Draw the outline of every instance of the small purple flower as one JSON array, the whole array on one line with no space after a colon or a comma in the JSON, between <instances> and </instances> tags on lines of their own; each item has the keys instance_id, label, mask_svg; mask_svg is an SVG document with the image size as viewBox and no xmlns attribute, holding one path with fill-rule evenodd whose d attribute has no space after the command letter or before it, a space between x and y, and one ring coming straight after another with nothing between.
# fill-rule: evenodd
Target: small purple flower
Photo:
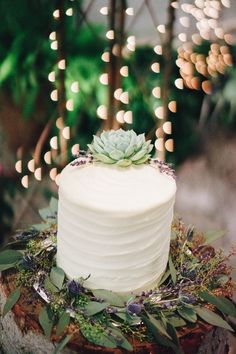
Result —
<instances>
[{"instance_id":1,"label":"small purple flower","mask_svg":"<svg viewBox=\"0 0 236 354\"><path fill-rule=\"evenodd\" d=\"M183 292L181 293L180 291L179 296L179 301L182 303L188 304L192 304L196 302L196 297L193 295L189 293L183 293Z\"/></svg>"},{"instance_id":2,"label":"small purple flower","mask_svg":"<svg viewBox=\"0 0 236 354\"><path fill-rule=\"evenodd\" d=\"M82 289L82 285L78 282L74 281L76 280L71 280L73 281L68 282L67 286L68 288L69 294L73 296L79 295L81 293Z\"/></svg>"},{"instance_id":3,"label":"small purple flower","mask_svg":"<svg viewBox=\"0 0 236 354\"><path fill-rule=\"evenodd\" d=\"M18 240L22 240L23 241L28 240L32 238L36 238L34 237L38 236L39 232L38 230L32 229L31 230L25 231L22 232L16 235L16 239Z\"/></svg>"},{"instance_id":4,"label":"small purple flower","mask_svg":"<svg viewBox=\"0 0 236 354\"><path fill-rule=\"evenodd\" d=\"M131 303L127 305L126 310L130 315L139 315L141 312L142 308L140 304L135 303Z\"/></svg>"}]
</instances>

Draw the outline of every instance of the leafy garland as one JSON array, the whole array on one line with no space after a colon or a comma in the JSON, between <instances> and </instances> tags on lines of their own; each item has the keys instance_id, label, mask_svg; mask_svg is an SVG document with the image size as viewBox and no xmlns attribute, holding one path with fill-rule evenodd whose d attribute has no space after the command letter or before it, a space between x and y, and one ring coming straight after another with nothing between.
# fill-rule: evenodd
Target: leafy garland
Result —
<instances>
[{"instance_id":1,"label":"leafy garland","mask_svg":"<svg viewBox=\"0 0 236 354\"><path fill-rule=\"evenodd\" d=\"M86 279L77 279L69 281L62 269L56 266L57 200L52 198L49 207L39 211L44 222L33 226L28 230L17 234L12 242L8 244L4 250L0 252L0 271L15 270L17 275L17 287L9 296L3 308L2 316L6 315L20 299L22 289L26 288L30 290L34 289L43 299L45 303L39 314L39 322L46 336L50 338L53 333L63 338L54 349L56 354L72 340L73 335L68 333L67 328L72 324L78 327L82 335L90 342L96 345L114 348L119 347L128 350L133 350L128 338L132 336L141 342L155 342L161 346L170 347L176 353L182 353L179 340L178 329L187 326L194 326L198 320L233 331L228 321L228 316L236 317L236 308L230 299L233 289L233 284L230 277L231 269L226 262L233 252L227 257L220 251L216 251L208 244L221 236L222 232L209 232L204 235L191 228L186 227L180 219L174 222L172 228L172 238L168 266L158 288L136 295L132 294L124 295L114 293L103 289L92 290L86 289Z\"/></svg>"}]
</instances>

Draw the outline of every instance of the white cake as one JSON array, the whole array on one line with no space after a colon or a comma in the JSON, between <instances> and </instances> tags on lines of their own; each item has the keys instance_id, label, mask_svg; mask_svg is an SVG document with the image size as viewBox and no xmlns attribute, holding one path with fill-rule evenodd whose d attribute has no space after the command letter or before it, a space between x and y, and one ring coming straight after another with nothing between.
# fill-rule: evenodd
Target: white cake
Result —
<instances>
[{"instance_id":1,"label":"white cake","mask_svg":"<svg viewBox=\"0 0 236 354\"><path fill-rule=\"evenodd\" d=\"M116 292L135 292L152 288L156 286L167 265L169 250L171 226L176 189L175 179L160 172L149 164L133 165L126 167L119 167L98 162L81 166L74 166L68 165L62 172L60 176L58 221L58 244L57 263L65 272L70 279L86 278L90 275L85 285L90 288L110 289Z\"/></svg>"}]
</instances>

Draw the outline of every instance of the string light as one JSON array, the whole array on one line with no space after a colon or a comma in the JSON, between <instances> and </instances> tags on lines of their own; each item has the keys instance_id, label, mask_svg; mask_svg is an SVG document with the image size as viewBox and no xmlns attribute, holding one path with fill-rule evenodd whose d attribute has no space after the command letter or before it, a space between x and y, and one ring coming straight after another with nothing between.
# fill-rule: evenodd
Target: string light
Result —
<instances>
[{"instance_id":1,"label":"string light","mask_svg":"<svg viewBox=\"0 0 236 354\"><path fill-rule=\"evenodd\" d=\"M106 37L110 40L114 40L115 35L113 30L110 30L106 32Z\"/></svg>"},{"instance_id":2,"label":"string light","mask_svg":"<svg viewBox=\"0 0 236 354\"><path fill-rule=\"evenodd\" d=\"M69 111L73 111L74 109L74 100L72 99L68 99L66 102L66 109Z\"/></svg>"},{"instance_id":3,"label":"string light","mask_svg":"<svg viewBox=\"0 0 236 354\"><path fill-rule=\"evenodd\" d=\"M129 95L127 91L123 92L122 92L120 96L120 101L125 104L128 104L129 102Z\"/></svg>"},{"instance_id":4,"label":"string light","mask_svg":"<svg viewBox=\"0 0 236 354\"><path fill-rule=\"evenodd\" d=\"M164 117L164 110L163 106L160 106L155 109L155 114L158 119L163 119Z\"/></svg>"},{"instance_id":5,"label":"string light","mask_svg":"<svg viewBox=\"0 0 236 354\"><path fill-rule=\"evenodd\" d=\"M22 173L22 160L18 160L15 164L15 168L18 173Z\"/></svg>"},{"instance_id":6,"label":"string light","mask_svg":"<svg viewBox=\"0 0 236 354\"><path fill-rule=\"evenodd\" d=\"M110 60L110 53L109 52L105 52L101 55L103 56L101 57L104 62L109 62Z\"/></svg>"},{"instance_id":7,"label":"string light","mask_svg":"<svg viewBox=\"0 0 236 354\"><path fill-rule=\"evenodd\" d=\"M64 125L63 118L62 117L58 117L56 121L56 127L59 129L63 129Z\"/></svg>"},{"instance_id":8,"label":"string light","mask_svg":"<svg viewBox=\"0 0 236 354\"><path fill-rule=\"evenodd\" d=\"M52 101L58 101L58 93L57 89L56 89L52 91L50 95Z\"/></svg>"},{"instance_id":9,"label":"string light","mask_svg":"<svg viewBox=\"0 0 236 354\"><path fill-rule=\"evenodd\" d=\"M57 136L55 136L50 139L50 144L51 148L57 150L58 148L58 140Z\"/></svg>"},{"instance_id":10,"label":"string light","mask_svg":"<svg viewBox=\"0 0 236 354\"><path fill-rule=\"evenodd\" d=\"M162 126L163 131L167 134L170 135L172 132L172 123L170 121L166 121Z\"/></svg>"},{"instance_id":11,"label":"string light","mask_svg":"<svg viewBox=\"0 0 236 354\"><path fill-rule=\"evenodd\" d=\"M108 85L108 74L106 73L102 73L104 74L100 75L99 79L100 83L104 85Z\"/></svg>"},{"instance_id":12,"label":"string light","mask_svg":"<svg viewBox=\"0 0 236 354\"><path fill-rule=\"evenodd\" d=\"M74 93L78 93L79 91L79 85L78 81L74 81L71 85L70 87L72 92Z\"/></svg>"},{"instance_id":13,"label":"string light","mask_svg":"<svg viewBox=\"0 0 236 354\"><path fill-rule=\"evenodd\" d=\"M108 8L109 7L105 6L100 9L100 13L103 15L108 15Z\"/></svg>"},{"instance_id":14,"label":"string light","mask_svg":"<svg viewBox=\"0 0 236 354\"><path fill-rule=\"evenodd\" d=\"M183 79L181 78L179 78L175 80L175 86L179 89L183 89L184 87L183 83Z\"/></svg>"},{"instance_id":15,"label":"string light","mask_svg":"<svg viewBox=\"0 0 236 354\"><path fill-rule=\"evenodd\" d=\"M51 49L53 50L57 50L58 48L58 41L56 40L54 41L50 44Z\"/></svg>"},{"instance_id":16,"label":"string light","mask_svg":"<svg viewBox=\"0 0 236 354\"><path fill-rule=\"evenodd\" d=\"M55 78L56 80L55 76L55 72L53 71L49 73L48 76L48 80L51 82L55 82Z\"/></svg>"},{"instance_id":17,"label":"string light","mask_svg":"<svg viewBox=\"0 0 236 354\"><path fill-rule=\"evenodd\" d=\"M132 111L126 111L124 114L124 121L129 124L132 124L133 120L133 116Z\"/></svg>"},{"instance_id":18,"label":"string light","mask_svg":"<svg viewBox=\"0 0 236 354\"><path fill-rule=\"evenodd\" d=\"M42 171L41 167L39 167L35 170L34 175L35 179L39 181L43 180L42 179Z\"/></svg>"},{"instance_id":19,"label":"string light","mask_svg":"<svg viewBox=\"0 0 236 354\"><path fill-rule=\"evenodd\" d=\"M65 70L66 66L66 62L65 59L61 59L58 63L58 68L61 70Z\"/></svg>"},{"instance_id":20,"label":"string light","mask_svg":"<svg viewBox=\"0 0 236 354\"><path fill-rule=\"evenodd\" d=\"M128 77L128 66L122 66L120 70L120 74L124 77Z\"/></svg>"},{"instance_id":21,"label":"string light","mask_svg":"<svg viewBox=\"0 0 236 354\"><path fill-rule=\"evenodd\" d=\"M66 11L66 15L69 16L73 16L73 8L68 8Z\"/></svg>"},{"instance_id":22,"label":"string light","mask_svg":"<svg viewBox=\"0 0 236 354\"><path fill-rule=\"evenodd\" d=\"M165 147L167 151L172 152L174 151L174 140L172 139L168 139L167 141L166 139L165 146Z\"/></svg>"},{"instance_id":23,"label":"string light","mask_svg":"<svg viewBox=\"0 0 236 354\"><path fill-rule=\"evenodd\" d=\"M23 187L27 189L29 185L29 180L28 175L24 175L21 179L21 183Z\"/></svg>"},{"instance_id":24,"label":"string light","mask_svg":"<svg viewBox=\"0 0 236 354\"><path fill-rule=\"evenodd\" d=\"M172 100L174 101L170 101L168 105L169 110L173 113L176 113L177 109L177 105L176 101Z\"/></svg>"},{"instance_id":25,"label":"string light","mask_svg":"<svg viewBox=\"0 0 236 354\"><path fill-rule=\"evenodd\" d=\"M44 155L44 160L46 163L47 164L51 164L51 151L47 151Z\"/></svg>"},{"instance_id":26,"label":"string light","mask_svg":"<svg viewBox=\"0 0 236 354\"><path fill-rule=\"evenodd\" d=\"M127 15L132 16L134 15L134 9L132 7L128 7L125 12L126 12Z\"/></svg>"},{"instance_id":27,"label":"string light","mask_svg":"<svg viewBox=\"0 0 236 354\"><path fill-rule=\"evenodd\" d=\"M115 99L120 100L120 97L123 91L122 88L119 88L114 91L114 95Z\"/></svg>"},{"instance_id":28,"label":"string light","mask_svg":"<svg viewBox=\"0 0 236 354\"><path fill-rule=\"evenodd\" d=\"M55 180L57 176L57 168L55 167L51 169L49 173L49 178L50 176L51 180L55 181Z\"/></svg>"},{"instance_id":29,"label":"string light","mask_svg":"<svg viewBox=\"0 0 236 354\"><path fill-rule=\"evenodd\" d=\"M32 159L28 162L27 166L30 172L34 172L35 170L35 163L34 159Z\"/></svg>"},{"instance_id":30,"label":"string light","mask_svg":"<svg viewBox=\"0 0 236 354\"><path fill-rule=\"evenodd\" d=\"M159 87L154 87L152 91L153 96L156 98L161 98L161 88Z\"/></svg>"},{"instance_id":31,"label":"string light","mask_svg":"<svg viewBox=\"0 0 236 354\"><path fill-rule=\"evenodd\" d=\"M53 13L53 17L56 19L58 19L60 17L60 13L59 9L56 9Z\"/></svg>"},{"instance_id":32,"label":"string light","mask_svg":"<svg viewBox=\"0 0 236 354\"><path fill-rule=\"evenodd\" d=\"M166 31L165 25L161 24L157 26L157 30L161 33L164 34Z\"/></svg>"},{"instance_id":33,"label":"string light","mask_svg":"<svg viewBox=\"0 0 236 354\"><path fill-rule=\"evenodd\" d=\"M156 150L161 151L161 152L164 151L164 139L162 138L158 138L155 142L155 146Z\"/></svg>"},{"instance_id":34,"label":"string light","mask_svg":"<svg viewBox=\"0 0 236 354\"><path fill-rule=\"evenodd\" d=\"M160 45L156 45L154 48L154 52L159 55L162 55L162 46Z\"/></svg>"},{"instance_id":35,"label":"string light","mask_svg":"<svg viewBox=\"0 0 236 354\"><path fill-rule=\"evenodd\" d=\"M162 127L158 127L160 128L157 128L155 134L157 138L161 138L163 135L163 131Z\"/></svg>"},{"instance_id":36,"label":"string light","mask_svg":"<svg viewBox=\"0 0 236 354\"><path fill-rule=\"evenodd\" d=\"M160 64L157 62L153 63L151 66L151 70L156 73L160 73Z\"/></svg>"},{"instance_id":37,"label":"string light","mask_svg":"<svg viewBox=\"0 0 236 354\"><path fill-rule=\"evenodd\" d=\"M56 32L54 31L50 33L49 38L49 39L53 41L56 40Z\"/></svg>"},{"instance_id":38,"label":"string light","mask_svg":"<svg viewBox=\"0 0 236 354\"><path fill-rule=\"evenodd\" d=\"M64 127L62 131L62 135L65 139L69 140L70 138L70 128L71 127L67 126L65 127Z\"/></svg>"},{"instance_id":39,"label":"string light","mask_svg":"<svg viewBox=\"0 0 236 354\"><path fill-rule=\"evenodd\" d=\"M79 153L80 149L80 145L78 144L74 144L71 149L71 150L72 155L77 155Z\"/></svg>"},{"instance_id":40,"label":"string light","mask_svg":"<svg viewBox=\"0 0 236 354\"><path fill-rule=\"evenodd\" d=\"M103 119L107 119L108 117L108 111L106 106L104 105L100 105L97 109L97 114L99 118Z\"/></svg>"},{"instance_id":41,"label":"string light","mask_svg":"<svg viewBox=\"0 0 236 354\"><path fill-rule=\"evenodd\" d=\"M124 116L125 112L124 110L121 110L117 112L116 115L116 119L120 124L121 122L121 124L125 122L124 120Z\"/></svg>"}]
</instances>

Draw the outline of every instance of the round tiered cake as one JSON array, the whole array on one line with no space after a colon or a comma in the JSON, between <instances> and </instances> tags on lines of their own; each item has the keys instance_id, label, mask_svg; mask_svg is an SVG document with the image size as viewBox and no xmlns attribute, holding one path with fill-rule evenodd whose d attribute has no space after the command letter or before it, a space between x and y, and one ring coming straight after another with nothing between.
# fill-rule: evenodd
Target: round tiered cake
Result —
<instances>
[{"instance_id":1,"label":"round tiered cake","mask_svg":"<svg viewBox=\"0 0 236 354\"><path fill-rule=\"evenodd\" d=\"M69 278L89 278L86 282L86 287L108 289L117 292L126 292L150 289L155 286L166 267L169 252L170 234L176 188L175 180L147 163L142 163L148 160L151 147L150 142L145 142L143 135L135 137L140 140L129 140L120 147L123 138L129 134L132 139L135 133L120 131L106 133L109 140L109 147L114 152L107 154L108 146L101 139L98 147L96 143L100 141L95 137L95 145L90 145L95 161L91 164L68 165L62 172L60 177L58 223L58 244L57 263L66 273ZM124 152L133 145L135 149L129 149L130 156L117 156L114 151ZM106 154L110 159L104 161Z\"/></svg>"}]
</instances>

